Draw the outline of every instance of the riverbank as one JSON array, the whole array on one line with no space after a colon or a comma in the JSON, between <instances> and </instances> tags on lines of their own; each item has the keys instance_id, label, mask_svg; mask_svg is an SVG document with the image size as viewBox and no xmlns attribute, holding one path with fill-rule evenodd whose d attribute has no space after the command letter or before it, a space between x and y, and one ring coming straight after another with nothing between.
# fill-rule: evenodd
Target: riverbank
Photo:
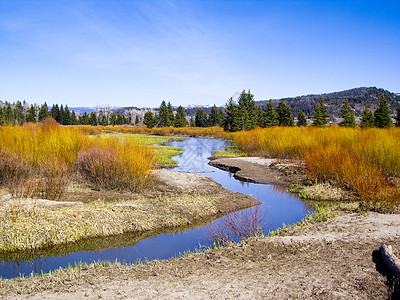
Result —
<instances>
[{"instance_id":1,"label":"riverbank","mask_svg":"<svg viewBox=\"0 0 400 300\"><path fill-rule=\"evenodd\" d=\"M112 299L132 298L139 299L157 298L198 299L210 298L297 299L350 299L386 299L393 295L393 282L387 280L377 251L382 243L392 244L397 253L400 249L400 215L385 215L374 213L359 214L352 213L342 215L322 223L311 221L302 226L292 226L272 237L258 238L251 238L224 248L197 254L191 254L184 258L165 261L156 261L137 266L129 266L117 264L91 265L59 271L47 276L0 281L0 294L7 299L83 299Z\"/></svg>"},{"instance_id":2,"label":"riverbank","mask_svg":"<svg viewBox=\"0 0 400 300\"><path fill-rule=\"evenodd\" d=\"M157 298L180 298L201 299L205 298L304 299L331 299L344 298L367 299L385 299L398 296L398 286L386 272L380 261L378 250L382 243L391 244L398 254L400 249L400 214L357 213L359 207L354 203L325 213L319 213L299 225L288 227L270 237L262 237L252 238L215 250L197 254L190 254L183 258L164 261L155 261L142 265L126 265L105 263L60 270L45 276L0 281L0 295L7 299L78 299L85 298L92 299L103 298L107 299L132 298L138 299ZM168 171L161 171L162 175L158 189L162 194L195 195L208 199L218 192L218 188L210 179L202 180L195 174L176 173L176 177L171 177ZM247 166L251 164L265 165L281 176L285 176L281 165L270 167L270 161L245 158ZM246 167L242 165L242 170L246 172Z\"/></svg>"},{"instance_id":3,"label":"riverbank","mask_svg":"<svg viewBox=\"0 0 400 300\"><path fill-rule=\"evenodd\" d=\"M254 198L238 193L234 193L225 189L219 184L209 178L195 174L173 172L164 170L154 171L156 183L153 188L142 193L123 193L94 190L83 185L76 184L69 187L64 201L50 201L43 199L12 199L9 195L3 194L0 203L0 252L20 250L37 249L62 244L75 242L79 240L93 237L117 235L129 232L142 232L185 225L204 218L223 214L260 204Z\"/></svg>"}]
</instances>

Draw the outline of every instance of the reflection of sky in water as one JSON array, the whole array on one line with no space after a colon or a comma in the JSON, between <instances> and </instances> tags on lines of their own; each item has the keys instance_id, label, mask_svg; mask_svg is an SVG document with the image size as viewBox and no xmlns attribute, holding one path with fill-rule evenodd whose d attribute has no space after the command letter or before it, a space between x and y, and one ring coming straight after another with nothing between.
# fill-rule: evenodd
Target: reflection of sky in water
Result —
<instances>
[{"instance_id":1,"label":"reflection of sky in water","mask_svg":"<svg viewBox=\"0 0 400 300\"><path fill-rule=\"evenodd\" d=\"M267 233L271 230L281 227L283 223L290 224L301 220L308 213L309 208L295 196L287 193L271 185L247 183L235 180L231 174L208 165L208 159L215 150L223 150L229 142L213 139L192 138L182 142L172 142L167 145L185 148L183 153L174 159L178 161L179 166L172 171L189 172L202 172L202 175L210 177L228 189L250 195L261 202L261 211L263 215L263 232ZM121 262L133 263L147 259L166 259L188 250L192 250L199 247L199 243L204 246L209 245L207 226L201 227L171 234L160 234L154 237L145 239L131 246L114 248L100 251L87 251L72 253L64 256L44 257L31 261L7 262L0 262L0 276L4 278L16 277L20 274L28 275L32 272L36 273L47 272L62 267L66 267L80 261L90 263L94 261L105 260L113 262L117 260Z\"/></svg>"}]
</instances>

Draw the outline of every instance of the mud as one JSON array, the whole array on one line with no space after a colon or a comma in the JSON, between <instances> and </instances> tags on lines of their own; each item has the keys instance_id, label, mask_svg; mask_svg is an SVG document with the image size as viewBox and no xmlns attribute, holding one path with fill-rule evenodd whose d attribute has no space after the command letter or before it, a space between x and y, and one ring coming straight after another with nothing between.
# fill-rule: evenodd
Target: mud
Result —
<instances>
[{"instance_id":1,"label":"mud","mask_svg":"<svg viewBox=\"0 0 400 300\"><path fill-rule=\"evenodd\" d=\"M304 167L299 163L288 162L284 161L278 163L276 159L272 159L253 157L213 157L209 164L218 168L234 173L234 178L244 181L256 183L288 186L293 182L299 182L305 179Z\"/></svg>"}]
</instances>

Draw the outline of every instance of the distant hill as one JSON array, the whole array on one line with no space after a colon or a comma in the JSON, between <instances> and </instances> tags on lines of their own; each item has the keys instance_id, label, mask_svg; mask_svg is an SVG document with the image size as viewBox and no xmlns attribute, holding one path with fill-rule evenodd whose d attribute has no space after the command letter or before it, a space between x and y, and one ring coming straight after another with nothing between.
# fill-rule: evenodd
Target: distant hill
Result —
<instances>
[{"instance_id":1,"label":"distant hill","mask_svg":"<svg viewBox=\"0 0 400 300\"><path fill-rule=\"evenodd\" d=\"M281 100L284 100L292 109L294 117L296 116L301 108L309 118L313 116L313 112L320 98L323 97L327 106L329 114L334 118L340 118L340 110L346 97L349 101L350 105L355 112L355 117L360 117L365 106L367 105L374 111L379 104L379 98L383 92L390 104L391 111L394 115L397 108L400 104L400 95L388 91L380 88L372 87L362 87L338 92L321 94L315 94L295 97L291 98L272 99L276 107ZM261 101L257 101L257 105L264 107L269 100L263 100Z\"/></svg>"},{"instance_id":2,"label":"distant hill","mask_svg":"<svg viewBox=\"0 0 400 300\"><path fill-rule=\"evenodd\" d=\"M79 114L83 114L85 112L89 114L90 113L96 111L96 108L94 107L70 107L69 109L72 111L74 111Z\"/></svg>"}]
</instances>

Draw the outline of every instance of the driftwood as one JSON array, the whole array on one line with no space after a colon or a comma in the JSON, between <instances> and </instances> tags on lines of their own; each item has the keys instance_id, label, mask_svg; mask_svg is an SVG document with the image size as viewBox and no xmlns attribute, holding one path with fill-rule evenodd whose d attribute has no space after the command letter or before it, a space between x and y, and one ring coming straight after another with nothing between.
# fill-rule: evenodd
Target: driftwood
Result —
<instances>
[{"instance_id":1,"label":"driftwood","mask_svg":"<svg viewBox=\"0 0 400 300\"><path fill-rule=\"evenodd\" d=\"M400 261L393 252L391 245L386 246L388 245L383 244L379 249L386 264L389 268L394 274L395 275L400 275Z\"/></svg>"}]
</instances>

